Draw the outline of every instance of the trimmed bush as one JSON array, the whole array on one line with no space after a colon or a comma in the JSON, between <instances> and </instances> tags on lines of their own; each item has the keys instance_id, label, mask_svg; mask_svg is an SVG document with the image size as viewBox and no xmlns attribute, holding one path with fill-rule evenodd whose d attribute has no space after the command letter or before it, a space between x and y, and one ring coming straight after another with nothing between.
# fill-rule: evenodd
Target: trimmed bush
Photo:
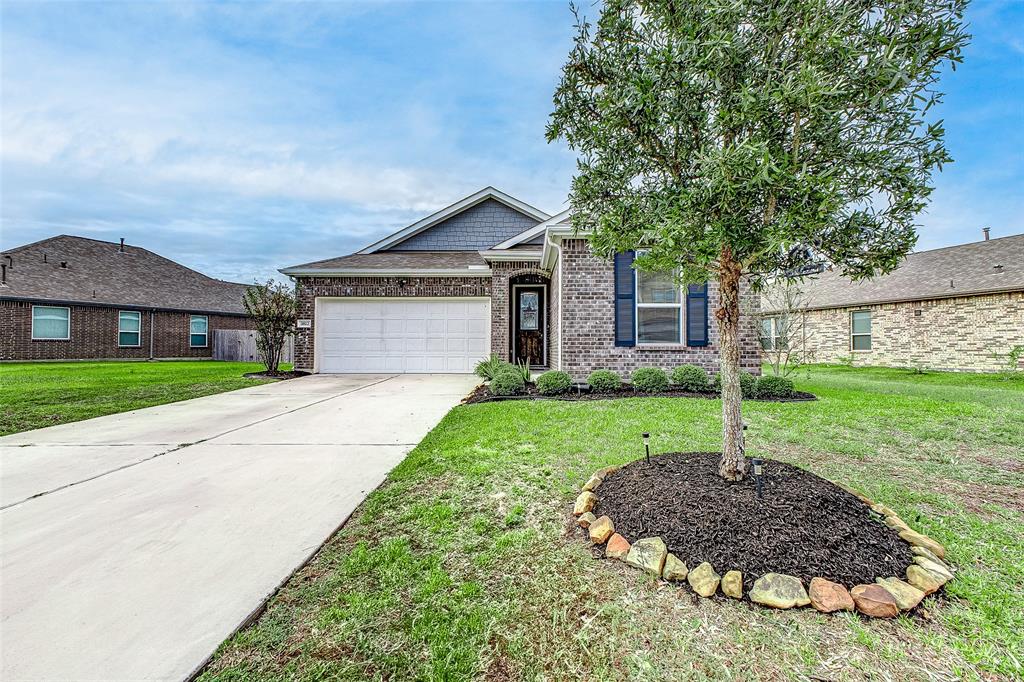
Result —
<instances>
[{"instance_id":1,"label":"trimmed bush","mask_svg":"<svg viewBox=\"0 0 1024 682\"><path fill-rule=\"evenodd\" d=\"M702 393L711 391L711 385L707 373L701 368L695 365L682 365L675 368L672 372L671 378L673 384L685 391Z\"/></svg>"},{"instance_id":2,"label":"trimmed bush","mask_svg":"<svg viewBox=\"0 0 1024 682\"><path fill-rule=\"evenodd\" d=\"M767 375L759 378L756 383L756 395L760 398L788 398L794 396L794 384L790 379L780 376Z\"/></svg>"},{"instance_id":3,"label":"trimmed bush","mask_svg":"<svg viewBox=\"0 0 1024 682\"><path fill-rule=\"evenodd\" d=\"M668 389L669 385L669 378L666 372L659 368L641 368L634 371L631 376L631 381L635 389L641 392L652 393L664 391Z\"/></svg>"},{"instance_id":4,"label":"trimmed bush","mask_svg":"<svg viewBox=\"0 0 1024 682\"><path fill-rule=\"evenodd\" d=\"M592 391L596 393L605 393L617 390L621 387L622 381L618 374L610 370L599 369L592 372L587 378L587 382L591 387Z\"/></svg>"},{"instance_id":5,"label":"trimmed bush","mask_svg":"<svg viewBox=\"0 0 1024 682\"><path fill-rule=\"evenodd\" d=\"M553 370L541 374L536 380L536 385L539 392L544 395L555 395L567 392L572 386L572 379L568 373L561 371Z\"/></svg>"},{"instance_id":6,"label":"trimmed bush","mask_svg":"<svg viewBox=\"0 0 1024 682\"><path fill-rule=\"evenodd\" d=\"M516 395L522 393L525 389L525 382L520 372L513 368L508 368L498 373L491 381L489 385L490 394L497 396L503 396Z\"/></svg>"},{"instance_id":7,"label":"trimmed bush","mask_svg":"<svg viewBox=\"0 0 1024 682\"><path fill-rule=\"evenodd\" d=\"M743 398L752 398L756 396L756 377L748 372L740 371L740 380L741 394ZM720 394L722 389L720 373L716 373L712 378L711 383L711 390Z\"/></svg>"},{"instance_id":8,"label":"trimmed bush","mask_svg":"<svg viewBox=\"0 0 1024 682\"><path fill-rule=\"evenodd\" d=\"M491 354L489 358L481 361L477 363L474 369L474 373L478 376L487 381L493 380L497 374L504 370L513 368L511 364L503 360L496 354Z\"/></svg>"}]
</instances>

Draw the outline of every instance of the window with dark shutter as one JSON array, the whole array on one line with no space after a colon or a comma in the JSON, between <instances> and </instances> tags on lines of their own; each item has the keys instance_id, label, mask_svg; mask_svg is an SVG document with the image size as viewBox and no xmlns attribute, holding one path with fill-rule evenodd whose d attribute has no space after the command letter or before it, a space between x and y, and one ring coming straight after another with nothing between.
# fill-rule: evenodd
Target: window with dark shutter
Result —
<instances>
[{"instance_id":1,"label":"window with dark shutter","mask_svg":"<svg viewBox=\"0 0 1024 682\"><path fill-rule=\"evenodd\" d=\"M635 346L635 272L632 266L635 255L633 251L616 254L614 258L615 314L615 346L630 347Z\"/></svg>"},{"instance_id":2,"label":"window with dark shutter","mask_svg":"<svg viewBox=\"0 0 1024 682\"><path fill-rule=\"evenodd\" d=\"M688 346L708 346L708 310L707 283L701 284L692 284L687 287L686 302L686 341Z\"/></svg>"}]
</instances>

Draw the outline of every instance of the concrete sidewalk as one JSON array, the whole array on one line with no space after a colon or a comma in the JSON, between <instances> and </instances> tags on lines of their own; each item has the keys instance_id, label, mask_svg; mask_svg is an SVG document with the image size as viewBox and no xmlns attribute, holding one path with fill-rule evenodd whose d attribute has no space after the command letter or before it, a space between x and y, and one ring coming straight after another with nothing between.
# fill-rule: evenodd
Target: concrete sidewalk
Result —
<instances>
[{"instance_id":1,"label":"concrete sidewalk","mask_svg":"<svg viewBox=\"0 0 1024 682\"><path fill-rule=\"evenodd\" d=\"M466 375L346 376L313 376L0 438L0 569L3 573L0 678L5 680L74 679L184 679L286 578L313 552L423 436L478 382Z\"/></svg>"}]
</instances>

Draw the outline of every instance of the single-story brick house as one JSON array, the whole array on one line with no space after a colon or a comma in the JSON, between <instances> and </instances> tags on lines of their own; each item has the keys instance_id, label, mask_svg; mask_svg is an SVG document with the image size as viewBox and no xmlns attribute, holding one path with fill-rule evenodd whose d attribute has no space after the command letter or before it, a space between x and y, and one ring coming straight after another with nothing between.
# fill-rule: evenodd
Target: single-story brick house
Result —
<instances>
[{"instance_id":1,"label":"single-story brick house","mask_svg":"<svg viewBox=\"0 0 1024 682\"><path fill-rule=\"evenodd\" d=\"M787 342L816 362L849 362L855 365L906 367L961 371L997 371L1007 368L1014 347L1024 347L1024 234L991 239L986 229L983 241L913 253L893 273L856 284L832 269L806 278L798 285L802 300L799 309L803 326L779 324L783 311L777 308L782 296L767 296L762 303L764 345ZM794 339L779 339L774 331L789 326L798 330ZM1019 365L1024 370L1024 356Z\"/></svg>"},{"instance_id":2,"label":"single-story brick house","mask_svg":"<svg viewBox=\"0 0 1024 682\"><path fill-rule=\"evenodd\" d=\"M715 282L680 289L671 275L643 274L632 269L632 254L621 254L609 261L592 254L586 234L576 233L569 222L569 211L552 216L489 186L353 254L284 268L281 272L295 279L300 309L295 347L296 369L325 373L378 372L471 372L476 362L490 354L537 368L562 369L581 381L592 370L604 367L626 375L638 367L655 366L666 369L689 362L717 372L719 361L717 324L708 311L717 291ZM742 366L753 372L760 372L757 320L748 316L742 332ZM756 295L744 294L749 309L758 305Z\"/></svg>"},{"instance_id":3,"label":"single-story brick house","mask_svg":"<svg viewBox=\"0 0 1024 682\"><path fill-rule=\"evenodd\" d=\"M4 251L0 256L0 361L50 360L212 358L213 334L217 329L250 329L254 327L244 311L243 296L246 285L216 280L140 247L66 235L61 235Z\"/></svg>"}]
</instances>

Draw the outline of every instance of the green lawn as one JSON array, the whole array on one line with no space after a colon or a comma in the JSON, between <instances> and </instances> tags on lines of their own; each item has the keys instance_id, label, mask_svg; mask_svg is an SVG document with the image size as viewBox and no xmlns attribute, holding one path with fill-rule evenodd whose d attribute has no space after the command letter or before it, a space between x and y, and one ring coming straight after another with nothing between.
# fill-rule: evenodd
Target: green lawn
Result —
<instances>
[{"instance_id":1,"label":"green lawn","mask_svg":"<svg viewBox=\"0 0 1024 682\"><path fill-rule=\"evenodd\" d=\"M33 429L243 388L265 382L242 377L244 373L261 371L264 367L257 363L198 361L175 361L171 362L137 362L1 363L0 369L0 435Z\"/></svg>"},{"instance_id":2,"label":"green lawn","mask_svg":"<svg viewBox=\"0 0 1024 682\"><path fill-rule=\"evenodd\" d=\"M273 599L262 617L221 646L204 680L296 679L691 680L937 680L1021 678L1024 667L1024 379L819 366L799 375L797 387L820 395L815 403L747 403L749 453L778 458L855 487L890 506L915 527L944 543L959 573L941 598L928 598L916 616L872 622L851 614L828 617L811 610L771 611L727 599L701 600L683 587L662 584L618 562L595 560L568 513L579 486L595 468L641 457L640 432L650 431L655 451L715 449L719 437L719 401L661 398L575 403L551 402L488 403L455 408L365 502L346 526Z\"/></svg>"}]
</instances>

